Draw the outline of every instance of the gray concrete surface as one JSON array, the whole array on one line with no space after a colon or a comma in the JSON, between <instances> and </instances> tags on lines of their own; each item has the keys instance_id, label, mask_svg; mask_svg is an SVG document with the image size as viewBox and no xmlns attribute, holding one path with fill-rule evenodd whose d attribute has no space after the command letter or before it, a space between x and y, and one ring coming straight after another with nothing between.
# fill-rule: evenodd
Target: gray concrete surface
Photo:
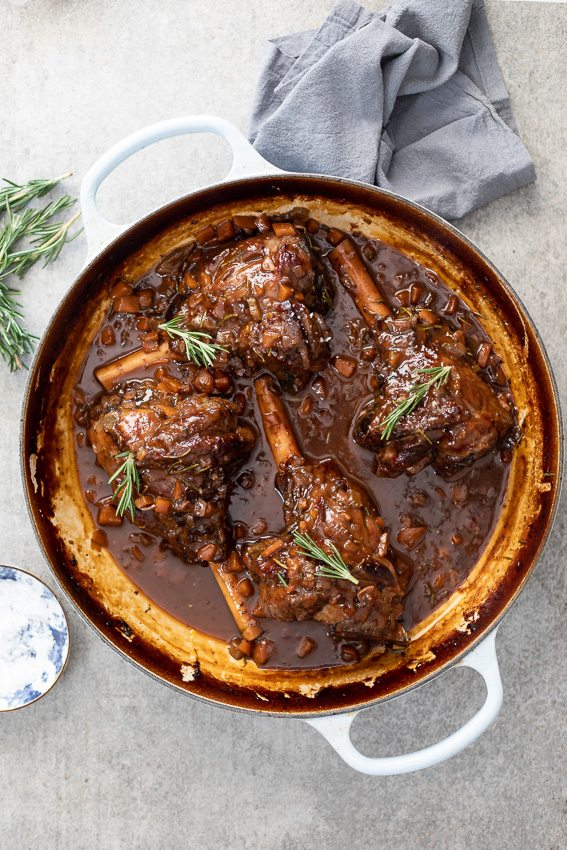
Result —
<instances>
[{"instance_id":1,"label":"gray concrete surface","mask_svg":"<svg viewBox=\"0 0 567 850\"><path fill-rule=\"evenodd\" d=\"M499 630L498 647L505 690L504 708L492 728L471 748L441 766L413 775L380 779L358 775L343 764L314 730L298 721L252 718L207 707L167 690L130 667L98 640L66 602L72 630L71 660L62 680L48 696L26 709L0 717L0 849L5 850L112 850L158 848L303 850L307 848L435 848L445 850L567 847L566 617L565 518L562 511L539 569ZM225 116L245 131L263 39L319 23L332 5L332 0L137 0L33 0L21 8L0 0L0 158L2 174L15 180L73 170L68 190L77 193L85 169L111 144L139 127L183 113L208 112ZM461 225L510 280L534 317L548 348L563 398L567 391L565 293L567 193L567 120L565 108L567 4L488 2L488 9L500 60L522 136L536 163L539 181L470 215ZM355 722L354 739L367 754L393 754L431 743L466 720L483 701L482 684L471 670L455 670L408 697L369 711ZM219 139L176 139L140 154L108 180L101 193L102 209L117 220L128 221L153 206L226 172L230 156ZM37 546L25 511L18 463L18 421L26 375L1 372L0 433L2 492L0 519L0 563L22 565L54 584ZM38 334L83 263L85 244L81 235L54 266L28 275L22 297L30 325Z\"/></svg>"}]
</instances>

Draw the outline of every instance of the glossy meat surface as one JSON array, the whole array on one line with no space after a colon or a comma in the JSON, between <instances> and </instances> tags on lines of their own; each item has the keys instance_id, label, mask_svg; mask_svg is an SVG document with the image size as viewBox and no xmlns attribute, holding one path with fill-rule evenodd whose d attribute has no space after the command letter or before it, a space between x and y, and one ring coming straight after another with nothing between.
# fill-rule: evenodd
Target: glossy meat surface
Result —
<instances>
[{"instance_id":1,"label":"glossy meat surface","mask_svg":"<svg viewBox=\"0 0 567 850\"><path fill-rule=\"evenodd\" d=\"M170 391L153 380L126 382L101 399L88 413L88 436L99 463L111 477L123 461L116 456L128 450L133 453L141 484L140 493L144 497L136 506L134 522L137 526L164 538L168 546L187 562L222 560L228 555L231 537L226 514L235 470L248 457L256 438L249 428L239 424L236 404L222 397ZM161 512L155 510L156 498L161 508L169 508Z\"/></svg>"},{"instance_id":2,"label":"glossy meat surface","mask_svg":"<svg viewBox=\"0 0 567 850\"><path fill-rule=\"evenodd\" d=\"M456 331L437 319L434 325L423 323L416 315L402 320L387 319L380 330L374 331L379 353L375 365L376 397L359 412L355 425L355 437L358 442L376 453L378 476L394 477L404 472L408 475L414 475L430 463L442 476L450 476L502 444L511 433L514 425L509 394L483 380L480 368L464 345L462 332ZM419 370L450 366L447 382L434 384L413 410L400 418L390 435L382 436L387 418L397 406L407 398L412 388L429 380L432 375Z\"/></svg>"},{"instance_id":3,"label":"glossy meat surface","mask_svg":"<svg viewBox=\"0 0 567 850\"><path fill-rule=\"evenodd\" d=\"M399 621L403 611L402 600L409 578L409 569L389 550L388 537L375 505L364 491L342 473L333 461L312 463L293 456L282 467L277 479L277 485L284 499L285 533L279 538L264 538L248 545L243 553L245 563L260 585L260 610L257 615L285 621L315 619L327 625L333 634L371 640L388 644L405 642L407 637ZM327 553L332 554L334 544L357 583L346 579L322 575L323 562L308 557L294 540L294 531L307 535Z\"/></svg>"},{"instance_id":4,"label":"glossy meat surface","mask_svg":"<svg viewBox=\"0 0 567 850\"><path fill-rule=\"evenodd\" d=\"M330 303L330 292L322 266L303 235L296 233L284 236L268 231L234 243L202 258L185 277L184 283L190 293L176 314L185 329L209 333L213 342L225 348L228 353L227 367L235 375L250 376L262 369L271 371L289 391L297 391L306 385L312 373L324 368L329 359L331 333L323 318Z\"/></svg>"}]
</instances>

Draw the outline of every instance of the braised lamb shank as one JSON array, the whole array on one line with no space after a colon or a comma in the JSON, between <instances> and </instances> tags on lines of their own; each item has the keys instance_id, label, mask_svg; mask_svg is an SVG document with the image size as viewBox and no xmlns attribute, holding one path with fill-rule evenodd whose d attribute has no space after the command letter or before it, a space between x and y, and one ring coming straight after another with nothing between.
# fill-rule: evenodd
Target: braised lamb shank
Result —
<instances>
[{"instance_id":1,"label":"braised lamb shank","mask_svg":"<svg viewBox=\"0 0 567 850\"><path fill-rule=\"evenodd\" d=\"M367 404L358 415L354 431L356 441L377 453L377 475L388 477L415 474L429 464L443 476L450 476L502 444L512 431L514 423L508 399L480 376L480 367L465 346L463 335L430 311L424 310L395 317L365 267L350 240L344 239L329 255L341 281L350 292L372 331L378 351L374 369L377 387L374 400ZM417 392L419 402L407 413L397 417L395 412Z\"/></svg>"},{"instance_id":2,"label":"braised lamb shank","mask_svg":"<svg viewBox=\"0 0 567 850\"><path fill-rule=\"evenodd\" d=\"M405 644L407 636L399 621L403 611L402 600L409 578L409 567L391 553L383 521L368 494L344 475L332 460L316 463L303 458L295 440L281 402L266 378L260 378L255 384L266 435L278 466L277 486L283 498L285 530L281 536L264 538L247 545L243 552L243 561L260 584L260 601L254 615L288 621L314 619L327 625L332 635L370 640L385 644ZM308 554L306 548L314 545L325 554L337 557L345 568L331 575L325 561Z\"/></svg>"},{"instance_id":3,"label":"braised lamb shank","mask_svg":"<svg viewBox=\"0 0 567 850\"><path fill-rule=\"evenodd\" d=\"M321 264L303 235L297 232L291 223L275 224L278 233L268 230L203 256L183 280L191 292L176 314L180 327L188 330L207 333L213 342L228 351L227 369L237 375L252 376L262 369L272 372L287 390L297 391L306 385L312 372L322 370L329 360L331 332L323 318L330 303L330 293ZM177 342L178 351L182 352L182 346Z\"/></svg>"},{"instance_id":4,"label":"braised lamb shank","mask_svg":"<svg viewBox=\"0 0 567 850\"><path fill-rule=\"evenodd\" d=\"M227 509L232 487L231 481L237 467L247 459L256 438L249 428L239 424L236 404L222 397L191 392L172 392L151 380L125 382L102 398L88 413L88 436L100 464L111 477L124 461L124 453L132 452L140 481L140 492L136 494L134 523L141 528L164 538L170 548L186 562L219 562L227 557L231 540L227 517ZM116 493L125 477L121 475L114 481Z\"/></svg>"}]
</instances>

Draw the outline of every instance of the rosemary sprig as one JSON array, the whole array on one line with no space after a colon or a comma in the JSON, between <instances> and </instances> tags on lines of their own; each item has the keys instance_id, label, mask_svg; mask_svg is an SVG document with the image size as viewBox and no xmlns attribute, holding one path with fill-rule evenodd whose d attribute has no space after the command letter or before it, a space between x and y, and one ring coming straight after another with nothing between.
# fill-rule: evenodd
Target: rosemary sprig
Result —
<instances>
[{"instance_id":1,"label":"rosemary sprig","mask_svg":"<svg viewBox=\"0 0 567 850\"><path fill-rule=\"evenodd\" d=\"M20 305L15 298L19 291L9 287L5 279L12 274L22 277L39 259L45 259L45 265L57 259L64 244L77 236L69 237L69 229L78 216L65 223L53 221L53 217L76 202L67 194L40 209L24 208L35 198L41 198L54 188L59 181L72 175L66 174L58 178L46 180L33 180L21 185L5 180L6 186L0 190L0 215L5 214L0 227L0 354L12 371L24 367L23 357L32 353L37 338L25 329ZM27 247L18 248L18 243L25 238L28 242Z\"/></svg>"},{"instance_id":2,"label":"rosemary sprig","mask_svg":"<svg viewBox=\"0 0 567 850\"><path fill-rule=\"evenodd\" d=\"M79 235L79 231L69 238L68 233L70 227L76 221L80 214L78 213L65 223L50 221L55 215L76 202L66 194L40 211L29 208L22 214L14 214L8 208L8 216L0 235L0 280L12 273L21 278L41 258L45 259L44 267L50 262L56 260L64 244ZM17 251L12 250L14 245L25 236L30 238L30 247Z\"/></svg>"},{"instance_id":3,"label":"rosemary sprig","mask_svg":"<svg viewBox=\"0 0 567 850\"><path fill-rule=\"evenodd\" d=\"M188 330L181 327L182 317L176 317L169 321L159 325L159 328L166 331L170 337L178 336L184 341L186 350L187 358L197 363L208 367L212 366L215 359L219 352L225 351L224 348L214 343L207 341L213 338L207 333Z\"/></svg>"},{"instance_id":4,"label":"rosemary sprig","mask_svg":"<svg viewBox=\"0 0 567 850\"><path fill-rule=\"evenodd\" d=\"M407 397L401 401L379 425L382 429L381 439L390 439L394 429L402 417L413 411L417 405L421 402L428 392L436 383L440 386L447 382L452 366L444 366L417 370L414 374L416 375L423 374L431 376L429 380L423 383L417 384L409 390Z\"/></svg>"},{"instance_id":5,"label":"rosemary sprig","mask_svg":"<svg viewBox=\"0 0 567 850\"><path fill-rule=\"evenodd\" d=\"M22 357L32 353L37 337L29 333L23 326L20 321L23 317L19 304L11 297L16 291L7 289L3 291L0 286L0 354L5 362L7 362L11 372L23 367Z\"/></svg>"},{"instance_id":6,"label":"rosemary sprig","mask_svg":"<svg viewBox=\"0 0 567 850\"><path fill-rule=\"evenodd\" d=\"M326 541L332 550L332 555L326 552L307 534L301 534L296 531L293 535L294 544L300 549L302 554L306 555L314 560L321 561L324 565L317 568L316 573L322 576L347 580L358 586L358 580L353 576L336 547L332 542Z\"/></svg>"},{"instance_id":7,"label":"rosemary sprig","mask_svg":"<svg viewBox=\"0 0 567 850\"><path fill-rule=\"evenodd\" d=\"M62 180L70 177L72 173L67 173L56 178L31 180L25 184L19 185L5 178L2 182L9 184L0 190L0 212L10 209L13 213L24 207L35 198L40 198L49 192Z\"/></svg>"},{"instance_id":8,"label":"rosemary sprig","mask_svg":"<svg viewBox=\"0 0 567 850\"><path fill-rule=\"evenodd\" d=\"M73 240L80 234L81 230L77 231L72 237L68 236L69 229L80 216L80 211L65 223L57 223L44 226L39 232L39 236L31 242L34 247L13 254L15 264L14 273L21 279L26 272L40 259L44 259L43 268L57 259L64 245Z\"/></svg>"},{"instance_id":9,"label":"rosemary sprig","mask_svg":"<svg viewBox=\"0 0 567 850\"><path fill-rule=\"evenodd\" d=\"M140 482L137 468L135 464L134 455L129 450L116 455L117 458L125 458L123 463L109 479L109 483L112 483L119 475L123 474L124 478L114 493L113 499L119 498L119 503L117 509L117 513L122 517L126 511L130 512L133 521L135 517L134 486L139 494L140 486Z\"/></svg>"},{"instance_id":10,"label":"rosemary sprig","mask_svg":"<svg viewBox=\"0 0 567 850\"><path fill-rule=\"evenodd\" d=\"M287 587L288 583L284 577L284 576L283 572L279 571L277 574L279 580L284 587L284 588Z\"/></svg>"}]
</instances>

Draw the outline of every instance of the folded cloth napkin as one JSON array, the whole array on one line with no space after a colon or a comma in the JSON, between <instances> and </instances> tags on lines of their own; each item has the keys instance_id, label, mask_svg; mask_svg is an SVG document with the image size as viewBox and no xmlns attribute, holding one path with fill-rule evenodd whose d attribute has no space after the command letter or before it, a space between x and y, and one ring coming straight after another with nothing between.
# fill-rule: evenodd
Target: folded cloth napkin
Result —
<instances>
[{"instance_id":1,"label":"folded cloth napkin","mask_svg":"<svg viewBox=\"0 0 567 850\"><path fill-rule=\"evenodd\" d=\"M250 139L258 151L269 161L285 170L333 175L373 183L414 200L446 218L459 218L477 207L535 179L535 167L517 133L482 0L396 0L382 13L371 13L353 0L340 0L318 30L305 31L266 42L251 122Z\"/></svg>"}]
</instances>

